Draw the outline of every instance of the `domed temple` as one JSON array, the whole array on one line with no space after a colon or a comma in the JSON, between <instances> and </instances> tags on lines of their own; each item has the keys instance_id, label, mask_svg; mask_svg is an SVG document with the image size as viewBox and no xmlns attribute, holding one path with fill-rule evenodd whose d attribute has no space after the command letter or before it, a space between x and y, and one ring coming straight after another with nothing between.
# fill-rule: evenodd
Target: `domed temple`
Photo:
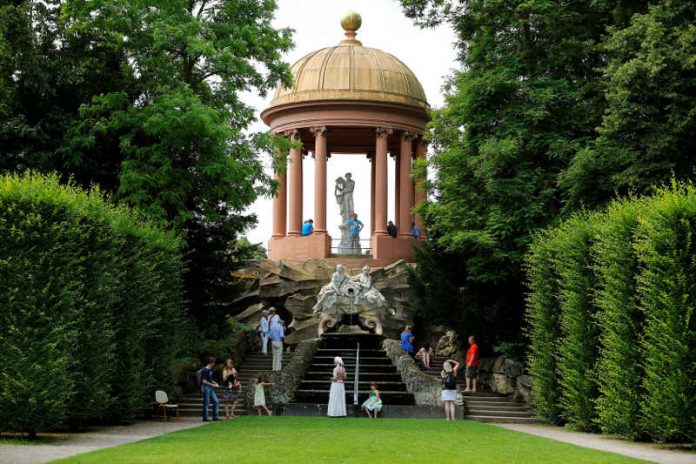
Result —
<instances>
[{"instance_id":1,"label":"domed temple","mask_svg":"<svg viewBox=\"0 0 696 464\"><path fill-rule=\"evenodd\" d=\"M340 249L332 246L332 239L327 228L327 161L332 154L365 155L371 163L370 246L354 250L353 254L368 255L370 265L385 265L400 259L410 260L419 240L412 235L412 222L424 232L420 217L412 213L413 206L425 199L425 193L416 189L411 174L412 163L415 157L425 157L426 147L422 137L428 118L428 104L422 86L412 71L395 56L380 50L364 46L355 36L363 21L357 13L349 13L340 21L346 36L337 46L324 48L308 54L292 66L293 86L279 88L269 108L262 112L261 117L274 134L283 134L291 140L301 141L302 148L290 149L287 171L274 174L281 187L274 201L274 226L268 249L271 260L304 260L314 258L330 258L333 254L350 255L342 240ZM314 185L314 234L302 237L303 183L302 158L311 152L315 164ZM388 158L390 153L395 161L395 221L399 235L395 239L387 232L388 186ZM342 210L344 224L341 233L346 234L345 220L352 212L352 192L350 204Z\"/></svg>"}]
</instances>

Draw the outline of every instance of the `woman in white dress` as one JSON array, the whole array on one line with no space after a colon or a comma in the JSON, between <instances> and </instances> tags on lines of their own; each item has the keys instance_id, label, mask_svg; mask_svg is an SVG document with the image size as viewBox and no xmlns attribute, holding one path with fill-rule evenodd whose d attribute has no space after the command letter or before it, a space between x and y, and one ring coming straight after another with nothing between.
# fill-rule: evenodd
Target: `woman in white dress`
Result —
<instances>
[{"instance_id":1,"label":"woman in white dress","mask_svg":"<svg viewBox=\"0 0 696 464\"><path fill-rule=\"evenodd\" d=\"M333 372L332 383L331 383L329 399L327 415L330 417L342 417L347 416L346 410L344 381L346 377L346 372L342 358L338 357L333 358L335 366Z\"/></svg>"}]
</instances>

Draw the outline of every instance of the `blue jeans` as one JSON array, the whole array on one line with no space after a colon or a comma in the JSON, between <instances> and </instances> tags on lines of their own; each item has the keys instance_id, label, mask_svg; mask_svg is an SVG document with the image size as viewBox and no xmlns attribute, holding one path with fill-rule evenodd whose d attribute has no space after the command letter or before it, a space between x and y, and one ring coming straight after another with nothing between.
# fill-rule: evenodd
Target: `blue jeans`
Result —
<instances>
[{"instance_id":1,"label":"blue jeans","mask_svg":"<svg viewBox=\"0 0 696 464\"><path fill-rule=\"evenodd\" d=\"M212 400L213 406L213 419L218 419L219 415L219 403L218 399L214 390L211 386L207 385L202 385L201 389L203 396L203 420L208 420L208 409L210 401Z\"/></svg>"}]
</instances>

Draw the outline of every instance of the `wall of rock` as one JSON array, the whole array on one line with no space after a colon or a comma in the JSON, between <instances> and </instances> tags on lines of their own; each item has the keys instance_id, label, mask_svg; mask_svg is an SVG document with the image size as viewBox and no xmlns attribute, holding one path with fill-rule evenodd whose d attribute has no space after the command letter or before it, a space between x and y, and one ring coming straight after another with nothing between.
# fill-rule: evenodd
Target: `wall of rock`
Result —
<instances>
[{"instance_id":1,"label":"wall of rock","mask_svg":"<svg viewBox=\"0 0 696 464\"><path fill-rule=\"evenodd\" d=\"M241 295L234 303L234 316L238 321L256 327L264 309L274 305L288 325L286 343L292 345L304 340L316 337L320 316L311 312L320 289L330 281L335 266L323 260L310 260L305 262L261 261L253 263L235 274L244 284L244 289ZM372 268L370 272L375 286L395 309L396 314L387 316L382 322L385 337L397 337L404 325L412 323L413 317L412 303L414 299L408 281L408 270L414 265L401 261L384 267ZM349 275L357 275L361 269L349 269Z\"/></svg>"},{"instance_id":2,"label":"wall of rock","mask_svg":"<svg viewBox=\"0 0 696 464\"><path fill-rule=\"evenodd\" d=\"M260 374L261 378L266 382L274 383L272 387L266 387L266 403L274 406L288 404L292 399L295 391L298 387L303 378L305 373L308 368L317 349L320 339L314 338L297 343L292 359L287 365L284 365L281 371L270 371ZM247 404L251 407L254 401L255 386L252 379L248 379L246 391L246 398Z\"/></svg>"},{"instance_id":3,"label":"wall of rock","mask_svg":"<svg viewBox=\"0 0 696 464\"><path fill-rule=\"evenodd\" d=\"M384 339L381 346L396 368L400 375L409 392L413 394L417 405L439 406L441 397L441 382L437 379L421 371L410 356L401 349L400 342L392 339Z\"/></svg>"},{"instance_id":4,"label":"wall of rock","mask_svg":"<svg viewBox=\"0 0 696 464\"><path fill-rule=\"evenodd\" d=\"M494 392L505 395L511 395L516 401L529 402L529 398L531 393L531 384L532 376L525 374L525 366L521 361L503 356L495 358L482 358L479 360L478 389L489 389Z\"/></svg>"}]
</instances>

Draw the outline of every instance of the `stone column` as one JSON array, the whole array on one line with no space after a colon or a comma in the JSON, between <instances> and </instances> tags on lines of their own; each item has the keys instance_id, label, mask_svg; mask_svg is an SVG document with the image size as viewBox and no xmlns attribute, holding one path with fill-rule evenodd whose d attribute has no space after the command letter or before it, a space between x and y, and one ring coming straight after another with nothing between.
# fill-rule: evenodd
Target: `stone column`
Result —
<instances>
[{"instance_id":1,"label":"stone column","mask_svg":"<svg viewBox=\"0 0 696 464\"><path fill-rule=\"evenodd\" d=\"M326 213L327 209L327 200L326 196L327 188L327 152L326 127L314 127L312 131L315 137L315 146L314 150L315 164L315 176L314 233L320 235L325 235L327 232Z\"/></svg>"},{"instance_id":2,"label":"stone column","mask_svg":"<svg viewBox=\"0 0 696 464\"><path fill-rule=\"evenodd\" d=\"M386 227L387 223L388 195L388 169L387 165L388 137L393 130L381 127L376 129L375 175L375 223L374 236L387 235Z\"/></svg>"},{"instance_id":3,"label":"stone column","mask_svg":"<svg viewBox=\"0 0 696 464\"><path fill-rule=\"evenodd\" d=\"M421 135L417 143L416 150L416 159L425 159L427 151L427 146ZM415 201L415 205L418 205L426 200L426 192L422 190L416 186L414 195ZM414 219L416 224L421 232L421 239L425 239L426 234L422 218L419 214L416 214ZM419 184L427 179L422 178L417 180L416 179L416 184Z\"/></svg>"},{"instance_id":4,"label":"stone column","mask_svg":"<svg viewBox=\"0 0 696 464\"><path fill-rule=\"evenodd\" d=\"M301 236L302 223L303 201L302 156L302 148L291 148L290 153L290 162L288 167L290 180L288 191L288 236ZM286 134L291 140L296 140L300 137L298 131L294 130Z\"/></svg>"},{"instance_id":5,"label":"stone column","mask_svg":"<svg viewBox=\"0 0 696 464\"><path fill-rule=\"evenodd\" d=\"M367 156L371 166L371 174L370 207L370 236L374 235L375 227L375 166L376 166L374 154L368 154Z\"/></svg>"},{"instance_id":6,"label":"stone column","mask_svg":"<svg viewBox=\"0 0 696 464\"><path fill-rule=\"evenodd\" d=\"M287 184L286 173L284 172L281 174L275 171L274 175L274 179L280 183L280 186L277 194L273 200L273 238L281 238L286 235L287 193Z\"/></svg>"},{"instance_id":7,"label":"stone column","mask_svg":"<svg viewBox=\"0 0 696 464\"><path fill-rule=\"evenodd\" d=\"M412 143L412 134L405 132L401 135L400 158L400 169L398 174L400 181L400 189L399 193L400 199L400 211L399 216L400 220L398 226L399 237L403 238L407 238L411 237L411 228L410 217L412 206L411 201L413 193L412 184L410 177L411 167Z\"/></svg>"}]
</instances>

